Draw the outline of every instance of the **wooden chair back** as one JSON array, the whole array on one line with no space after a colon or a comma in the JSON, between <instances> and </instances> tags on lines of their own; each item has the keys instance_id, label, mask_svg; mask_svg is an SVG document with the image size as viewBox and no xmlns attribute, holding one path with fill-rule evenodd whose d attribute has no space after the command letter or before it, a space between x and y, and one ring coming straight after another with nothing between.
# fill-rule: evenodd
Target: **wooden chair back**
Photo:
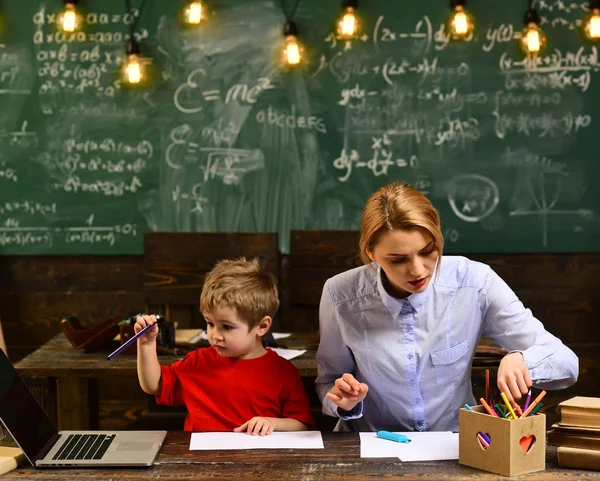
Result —
<instances>
[{"instance_id":1,"label":"wooden chair back","mask_svg":"<svg viewBox=\"0 0 600 481\"><path fill-rule=\"evenodd\" d=\"M144 245L144 298L148 312L158 313L178 323L178 328L194 328L203 327L202 317L199 311L199 299L205 276L219 260L243 257L250 258L258 257L279 280L279 258L277 233L221 233L153 232L145 234Z\"/></svg>"}]
</instances>

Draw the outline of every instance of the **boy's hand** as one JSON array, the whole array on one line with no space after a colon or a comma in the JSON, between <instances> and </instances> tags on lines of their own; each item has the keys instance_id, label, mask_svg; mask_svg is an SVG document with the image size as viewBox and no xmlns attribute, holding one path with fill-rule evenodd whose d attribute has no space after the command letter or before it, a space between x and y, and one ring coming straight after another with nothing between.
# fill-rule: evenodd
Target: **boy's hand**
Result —
<instances>
[{"instance_id":1,"label":"boy's hand","mask_svg":"<svg viewBox=\"0 0 600 481\"><path fill-rule=\"evenodd\" d=\"M234 432L242 432L247 431L248 434L255 435L259 434L262 436L271 434L274 430L275 427L273 422L270 418L260 417L254 417L242 425L236 428L234 428Z\"/></svg>"},{"instance_id":2,"label":"boy's hand","mask_svg":"<svg viewBox=\"0 0 600 481\"><path fill-rule=\"evenodd\" d=\"M329 393L326 394L326 398L330 400L340 408L347 411L351 411L358 403L364 400L367 394L368 390L367 384L358 382L352 374L344 373L341 378L336 379L335 384Z\"/></svg>"},{"instance_id":3,"label":"boy's hand","mask_svg":"<svg viewBox=\"0 0 600 481\"><path fill-rule=\"evenodd\" d=\"M137 333L148 325L154 324L158 323L155 315L144 315L142 316L137 316L135 325L134 326L134 331L137 335ZM155 342L158 334L158 325L154 325L156 326L152 328L137 340L139 344L144 344L148 343Z\"/></svg>"},{"instance_id":4,"label":"boy's hand","mask_svg":"<svg viewBox=\"0 0 600 481\"><path fill-rule=\"evenodd\" d=\"M522 410L517 402L522 398L522 396L527 394L532 385L531 375L524 361L523 354L518 352L505 355L500 364L497 375L497 383L498 387L506 396L518 417L522 414Z\"/></svg>"}]
</instances>

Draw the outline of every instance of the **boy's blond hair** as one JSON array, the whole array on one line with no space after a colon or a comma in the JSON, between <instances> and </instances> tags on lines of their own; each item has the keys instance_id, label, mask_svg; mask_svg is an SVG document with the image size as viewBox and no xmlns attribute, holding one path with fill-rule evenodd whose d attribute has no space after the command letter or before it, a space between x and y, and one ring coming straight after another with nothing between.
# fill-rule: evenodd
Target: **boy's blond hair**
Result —
<instances>
[{"instance_id":1,"label":"boy's blond hair","mask_svg":"<svg viewBox=\"0 0 600 481\"><path fill-rule=\"evenodd\" d=\"M207 275L205 280L200 299L200 310L204 313L210 312L217 307L228 307L234 309L243 321L247 323L250 329L258 325L265 316L273 317L279 306L278 289L275 277L265 269L257 258L250 260L242 257L238 259L219 261Z\"/></svg>"}]
</instances>

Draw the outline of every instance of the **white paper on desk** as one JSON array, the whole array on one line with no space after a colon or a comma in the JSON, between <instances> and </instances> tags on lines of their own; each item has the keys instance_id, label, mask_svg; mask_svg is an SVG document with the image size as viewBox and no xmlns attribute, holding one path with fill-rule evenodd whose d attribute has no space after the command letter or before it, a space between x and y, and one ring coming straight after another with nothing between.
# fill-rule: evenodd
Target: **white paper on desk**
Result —
<instances>
[{"instance_id":1,"label":"white paper on desk","mask_svg":"<svg viewBox=\"0 0 600 481\"><path fill-rule=\"evenodd\" d=\"M360 432L361 452L361 458L398 457L402 462L418 461L449 460L458 459L459 450L458 441L458 433L446 432L400 432L412 441L409 443L399 443L379 438L377 438L375 432Z\"/></svg>"},{"instance_id":2,"label":"white paper on desk","mask_svg":"<svg viewBox=\"0 0 600 481\"><path fill-rule=\"evenodd\" d=\"M307 350L288 349L280 348L269 348L274 351L280 356L288 360L298 357L307 352Z\"/></svg>"},{"instance_id":3,"label":"white paper on desk","mask_svg":"<svg viewBox=\"0 0 600 481\"><path fill-rule=\"evenodd\" d=\"M269 435L263 436L255 436L244 433L222 432L192 433L190 445L190 450L234 450L257 449L323 449L324 445L320 431L296 431L294 432L274 432Z\"/></svg>"}]
</instances>

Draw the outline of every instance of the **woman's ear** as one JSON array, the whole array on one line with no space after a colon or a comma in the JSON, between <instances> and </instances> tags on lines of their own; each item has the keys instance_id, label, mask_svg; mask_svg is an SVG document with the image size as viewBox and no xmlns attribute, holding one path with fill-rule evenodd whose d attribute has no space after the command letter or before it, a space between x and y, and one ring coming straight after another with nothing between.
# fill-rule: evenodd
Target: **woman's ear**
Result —
<instances>
[{"instance_id":1,"label":"woman's ear","mask_svg":"<svg viewBox=\"0 0 600 481\"><path fill-rule=\"evenodd\" d=\"M372 262L376 261L375 260L372 252L367 250L367 252L366 250L367 255L371 261Z\"/></svg>"}]
</instances>

